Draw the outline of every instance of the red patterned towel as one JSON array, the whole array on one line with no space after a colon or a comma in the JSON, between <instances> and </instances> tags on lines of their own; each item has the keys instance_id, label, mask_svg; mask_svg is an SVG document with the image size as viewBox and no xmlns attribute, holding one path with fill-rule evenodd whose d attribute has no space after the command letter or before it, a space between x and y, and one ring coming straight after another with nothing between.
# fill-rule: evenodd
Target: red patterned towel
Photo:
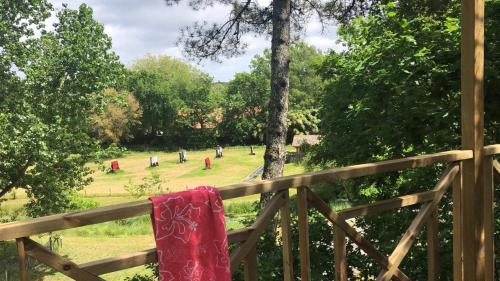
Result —
<instances>
[{"instance_id":1,"label":"red patterned towel","mask_svg":"<svg viewBox=\"0 0 500 281\"><path fill-rule=\"evenodd\" d=\"M210 187L202 186L194 189L181 192L150 197L154 207L152 217L154 233L156 242L160 276L160 281L231 281L229 261L227 236L225 228L224 212L222 200L217 189Z\"/></svg>"}]
</instances>

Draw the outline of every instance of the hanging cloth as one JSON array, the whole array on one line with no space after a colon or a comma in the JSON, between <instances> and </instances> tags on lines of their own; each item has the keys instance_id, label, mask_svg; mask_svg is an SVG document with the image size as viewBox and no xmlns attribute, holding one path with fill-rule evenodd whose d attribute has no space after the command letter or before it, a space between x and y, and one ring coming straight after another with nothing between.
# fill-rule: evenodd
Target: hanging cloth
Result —
<instances>
[{"instance_id":1,"label":"hanging cloth","mask_svg":"<svg viewBox=\"0 0 500 281\"><path fill-rule=\"evenodd\" d=\"M160 277L160 281L231 281L229 260L227 234L225 224L223 203L218 190L212 187L202 186L191 190L151 197L153 205L152 222L156 243Z\"/></svg>"}]
</instances>

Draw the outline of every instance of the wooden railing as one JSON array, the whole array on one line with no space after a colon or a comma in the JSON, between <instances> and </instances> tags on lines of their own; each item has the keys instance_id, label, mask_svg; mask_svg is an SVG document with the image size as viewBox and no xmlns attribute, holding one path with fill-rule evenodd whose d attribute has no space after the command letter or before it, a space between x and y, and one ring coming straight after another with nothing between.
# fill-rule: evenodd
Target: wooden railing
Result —
<instances>
[{"instance_id":1,"label":"wooden railing","mask_svg":"<svg viewBox=\"0 0 500 281\"><path fill-rule=\"evenodd\" d=\"M228 232L228 241L241 243L230 254L232 271L236 270L243 262L245 266L245 280L252 281L257 280L257 266L256 241L278 212L280 213L283 260L284 280L290 281L294 279L291 234L291 221L289 188L297 188L300 262L300 280L311 281L310 266L308 223L307 209L313 207L334 225L335 239L335 272L336 280L347 281L346 238L348 238L380 265L381 270L377 280L410 280L399 266L412 245L419 231L426 225L428 244L428 272L429 280L437 280L439 261L438 253L437 220L438 205L449 186L453 186L454 280L461 280L463 242L461 236L463 226L461 222L462 182L461 162L473 158L472 151L460 150L352 166L278 178L273 180L231 185L219 188L222 199L229 199L266 192L275 192L273 197L251 226ZM76 280L103 280L100 275L154 262L157 260L156 249L150 249L131 254L80 264L76 264L53 252L28 237L33 235L133 217L151 213L152 207L150 200L144 200L83 211L43 217L26 221L0 224L0 240L16 239L18 247L20 279L27 280L26 257L31 257ZM357 206L335 212L313 191L314 184L355 178L411 168L429 166L438 163L449 163L448 167L432 190L398 197L366 205ZM422 203L420 210L391 255L387 257L376 249L357 229L345 221L351 218L392 210ZM500 145L484 147L486 177L486 186L491 187L490 197L485 196L485 203L493 198L493 175L500 177L500 165L492 157L500 152ZM487 244L488 249L486 255L493 255L493 244ZM485 232L486 237L493 234L492 228Z\"/></svg>"}]
</instances>

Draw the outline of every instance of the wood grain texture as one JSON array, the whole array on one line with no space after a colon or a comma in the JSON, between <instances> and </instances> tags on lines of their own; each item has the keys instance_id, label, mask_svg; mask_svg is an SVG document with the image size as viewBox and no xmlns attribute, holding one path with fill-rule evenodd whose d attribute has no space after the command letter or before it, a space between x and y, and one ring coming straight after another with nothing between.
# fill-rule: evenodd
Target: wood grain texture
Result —
<instances>
[{"instance_id":1,"label":"wood grain texture","mask_svg":"<svg viewBox=\"0 0 500 281\"><path fill-rule=\"evenodd\" d=\"M47 249L41 245L34 241L28 238L22 238L25 245L26 254L47 265L56 271L61 273L75 280L84 281L103 281L103 279L87 271L82 269L76 264L67 259L60 256Z\"/></svg>"},{"instance_id":2,"label":"wood grain texture","mask_svg":"<svg viewBox=\"0 0 500 281\"><path fill-rule=\"evenodd\" d=\"M313 206L324 216L332 223L339 227L343 231L345 232L347 237L348 237L362 250L384 268L389 268L394 267L389 261L387 257L381 253L360 233L353 227L343 220L336 212L331 209L327 203L323 201L320 197L310 190L308 193L308 199L312 206ZM404 280L409 281L410 279L400 270L396 268L396 272L393 279L398 280Z\"/></svg>"},{"instance_id":3,"label":"wood grain texture","mask_svg":"<svg viewBox=\"0 0 500 281\"><path fill-rule=\"evenodd\" d=\"M382 212L427 202L433 200L435 196L436 192L431 190L429 191L418 193L397 197L391 199L380 201L374 203L356 206L349 208L343 209L338 212L341 217L346 220L354 217L367 215L371 215Z\"/></svg>"},{"instance_id":4,"label":"wood grain texture","mask_svg":"<svg viewBox=\"0 0 500 281\"><path fill-rule=\"evenodd\" d=\"M292 240L291 231L291 216L290 203L289 190L285 190L284 194L286 198L286 201L280 210L280 215L281 219L280 223L281 225L282 247L283 271L284 281L294 281L293 263Z\"/></svg>"},{"instance_id":5,"label":"wood grain texture","mask_svg":"<svg viewBox=\"0 0 500 281\"><path fill-rule=\"evenodd\" d=\"M347 244L346 236L343 230L334 224L334 251L335 273L335 281L348 281L347 274L347 263L346 242Z\"/></svg>"},{"instance_id":6,"label":"wood grain texture","mask_svg":"<svg viewBox=\"0 0 500 281\"><path fill-rule=\"evenodd\" d=\"M311 279L310 257L309 240L308 208L308 197L307 199L308 187L302 186L297 188L297 215L298 219L299 241L300 270L301 272L300 278L304 281L310 281Z\"/></svg>"},{"instance_id":7,"label":"wood grain texture","mask_svg":"<svg viewBox=\"0 0 500 281\"><path fill-rule=\"evenodd\" d=\"M252 226L253 230L248 237L246 241L233 251L230 256L230 260L231 272L234 272L238 268L240 264L255 244L260 236L264 231L267 226L272 222L272 220L278 211L286 202L286 196L284 192L279 192L273 196L266 207L261 213L257 219Z\"/></svg>"},{"instance_id":8,"label":"wood grain texture","mask_svg":"<svg viewBox=\"0 0 500 281\"><path fill-rule=\"evenodd\" d=\"M257 269L258 265L257 260L257 254L256 245L254 245L248 253L244 260L245 267L244 268L244 280L247 281L258 281L258 274Z\"/></svg>"},{"instance_id":9,"label":"wood grain texture","mask_svg":"<svg viewBox=\"0 0 500 281\"><path fill-rule=\"evenodd\" d=\"M99 275L117 271L134 267L156 262L157 260L156 248L152 248L134 253L98 260L78 265L79 267L94 274ZM250 227L228 231L228 242L238 242L245 241L254 229Z\"/></svg>"},{"instance_id":10,"label":"wood grain texture","mask_svg":"<svg viewBox=\"0 0 500 281\"><path fill-rule=\"evenodd\" d=\"M484 209L483 202L483 192L484 186L483 175L484 153L484 0L461 0L461 125L461 133L462 149L473 150L473 158L463 162L463 226L463 237L464 241L463 250L464 281L485 281L484 238L484 221L481 215Z\"/></svg>"},{"instance_id":11,"label":"wood grain texture","mask_svg":"<svg viewBox=\"0 0 500 281\"><path fill-rule=\"evenodd\" d=\"M489 156L493 155L500 154L500 144L496 144L494 145L489 145L484 147L484 154L485 156Z\"/></svg>"},{"instance_id":12,"label":"wood grain texture","mask_svg":"<svg viewBox=\"0 0 500 281\"><path fill-rule=\"evenodd\" d=\"M26 258L25 247L24 243L23 238L16 238L16 243L18 255L19 275L19 279L22 281L26 281L28 280L28 276L26 266Z\"/></svg>"},{"instance_id":13,"label":"wood grain texture","mask_svg":"<svg viewBox=\"0 0 500 281\"><path fill-rule=\"evenodd\" d=\"M451 164L453 165L446 169L438 183L436 185L434 189L437 195L434 200L423 205L417 215L408 228L393 252L389 257L389 261L390 265L387 269L383 269L379 274L376 280L379 281L389 281L413 244L418 234L423 226L432 214L437 208L438 204L444 195L447 189L453 182L456 177L460 172L460 168L458 164Z\"/></svg>"},{"instance_id":14,"label":"wood grain texture","mask_svg":"<svg viewBox=\"0 0 500 281\"><path fill-rule=\"evenodd\" d=\"M428 281L436 281L440 279L439 264L439 248L438 231L439 233L438 224L438 219L437 210L434 210L429 218L427 222L427 259Z\"/></svg>"},{"instance_id":15,"label":"wood grain texture","mask_svg":"<svg viewBox=\"0 0 500 281\"><path fill-rule=\"evenodd\" d=\"M332 169L322 171L282 177L271 180L236 184L218 188L223 199L228 199L268 192L274 192L300 186L308 186L321 182L329 182L371 175L405 169L427 166L439 163L445 163L469 159L473 156L471 150L463 151L450 151L401 159L384 161ZM79 212L74 212L43 217L25 221L0 224L0 241L13 239L43 233L94 224L148 214L151 212L152 206L150 200L142 200L127 203L112 205Z\"/></svg>"},{"instance_id":16,"label":"wood grain texture","mask_svg":"<svg viewBox=\"0 0 500 281\"><path fill-rule=\"evenodd\" d=\"M452 201L453 199L453 281L463 281L463 218L462 207L463 209L462 186L462 169L457 176L453 182Z\"/></svg>"}]
</instances>

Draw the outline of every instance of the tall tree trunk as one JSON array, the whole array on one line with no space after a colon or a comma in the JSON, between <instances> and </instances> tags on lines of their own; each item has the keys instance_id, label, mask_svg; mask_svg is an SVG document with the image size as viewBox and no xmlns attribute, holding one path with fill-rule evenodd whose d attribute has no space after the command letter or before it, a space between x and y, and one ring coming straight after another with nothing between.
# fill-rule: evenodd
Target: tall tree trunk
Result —
<instances>
[{"instance_id":1,"label":"tall tree trunk","mask_svg":"<svg viewBox=\"0 0 500 281\"><path fill-rule=\"evenodd\" d=\"M286 157L286 153L285 146L287 131L288 93L289 95L289 68L290 58L289 54L290 36L290 20L291 0L273 0L273 15L272 19L273 29L272 35L271 86L271 93L268 112L269 112L267 125L265 160L262 179L269 179L282 176ZM262 194L260 200L261 207L265 205L271 196L271 194Z\"/></svg>"}]
</instances>

